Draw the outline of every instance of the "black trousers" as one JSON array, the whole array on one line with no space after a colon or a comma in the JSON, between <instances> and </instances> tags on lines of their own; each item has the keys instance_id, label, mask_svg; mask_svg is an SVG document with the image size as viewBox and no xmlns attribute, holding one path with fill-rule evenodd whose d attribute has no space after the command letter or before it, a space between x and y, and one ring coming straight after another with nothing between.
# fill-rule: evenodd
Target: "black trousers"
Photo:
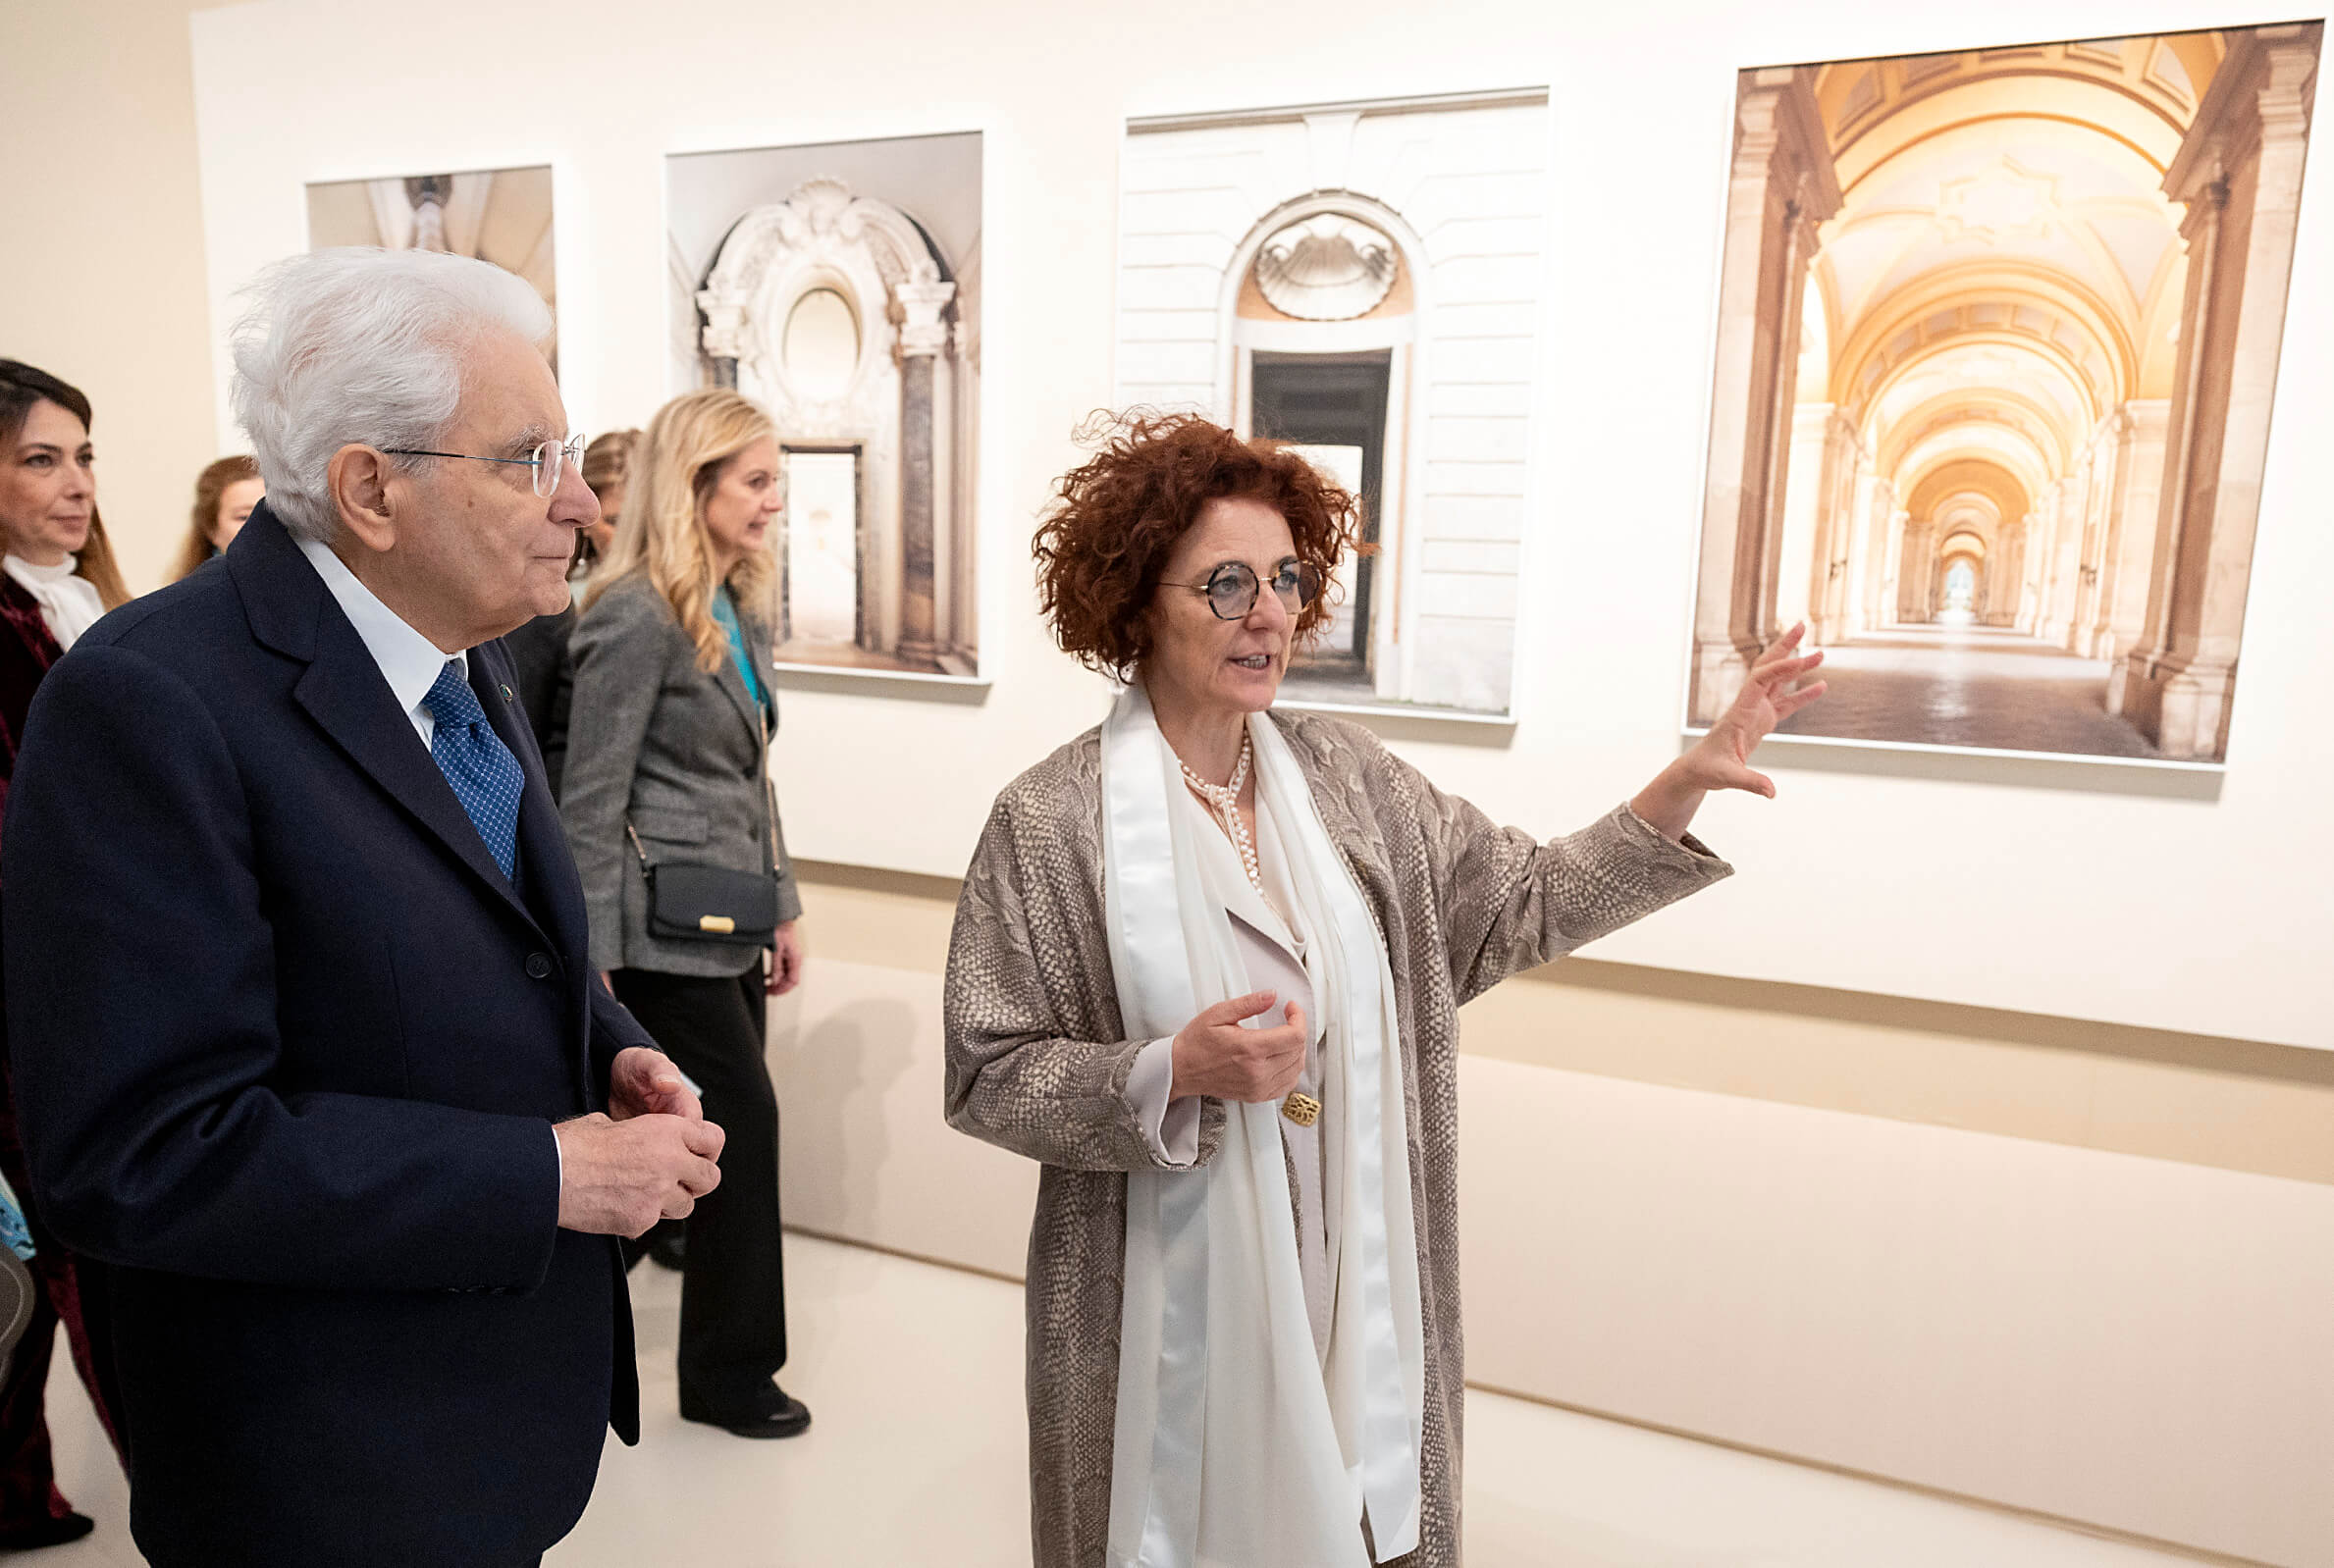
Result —
<instances>
[{"instance_id":1,"label":"black trousers","mask_svg":"<svg viewBox=\"0 0 2334 1568\"><path fill-rule=\"evenodd\" d=\"M778 1173L779 1114L766 1060L767 1003L763 964L758 963L738 978L712 978L620 968L611 975L615 995L701 1090L706 1117L725 1131L719 1186L698 1202L686 1222L686 1254L677 1362L684 1397L692 1393L718 1412L753 1413L761 1390L787 1360Z\"/></svg>"}]
</instances>

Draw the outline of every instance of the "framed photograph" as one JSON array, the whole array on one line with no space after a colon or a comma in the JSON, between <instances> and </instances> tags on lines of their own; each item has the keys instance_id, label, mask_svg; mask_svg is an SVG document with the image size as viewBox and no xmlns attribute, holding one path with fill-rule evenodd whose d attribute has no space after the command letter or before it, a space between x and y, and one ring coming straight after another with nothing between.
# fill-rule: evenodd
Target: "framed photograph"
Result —
<instances>
[{"instance_id":1,"label":"framed photograph","mask_svg":"<svg viewBox=\"0 0 2334 1568\"><path fill-rule=\"evenodd\" d=\"M308 184L306 188L310 249L354 245L445 251L484 259L529 282L557 316L554 231L553 171L548 165L505 169L441 173ZM555 372L557 364L556 336L550 349Z\"/></svg>"},{"instance_id":2,"label":"framed photograph","mask_svg":"<svg viewBox=\"0 0 2334 1568\"><path fill-rule=\"evenodd\" d=\"M1362 499L1370 554L1353 554L1336 572L1334 623L1282 688L1291 703L1491 718L1508 713L1529 516L1529 431L1549 199L1547 92L1527 90L1141 119L1128 125L1121 219L1115 397L1119 405L1196 410L1241 433L1289 441Z\"/></svg>"},{"instance_id":3,"label":"framed photograph","mask_svg":"<svg viewBox=\"0 0 2334 1568\"><path fill-rule=\"evenodd\" d=\"M2218 764L2226 758L2322 27L2317 23L2029 44L1756 69L1739 74L1729 175L1686 719L1692 730L1724 710L1761 647L1800 620L1827 654L1830 696L1785 724L1783 733L1867 744Z\"/></svg>"},{"instance_id":4,"label":"framed photograph","mask_svg":"<svg viewBox=\"0 0 2334 1568\"><path fill-rule=\"evenodd\" d=\"M781 664L947 678L979 676L975 483L981 357L981 135L969 133L679 155L667 159L670 387L731 386L766 406L777 423L787 502L780 521L777 657Z\"/></svg>"}]
</instances>

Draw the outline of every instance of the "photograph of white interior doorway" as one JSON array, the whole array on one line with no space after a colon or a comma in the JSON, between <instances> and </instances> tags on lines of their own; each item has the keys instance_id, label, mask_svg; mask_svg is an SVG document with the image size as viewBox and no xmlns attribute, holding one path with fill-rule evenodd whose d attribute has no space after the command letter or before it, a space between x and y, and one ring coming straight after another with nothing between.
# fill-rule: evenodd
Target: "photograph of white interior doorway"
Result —
<instances>
[{"instance_id":1,"label":"photograph of white interior doorway","mask_svg":"<svg viewBox=\"0 0 2334 1568\"><path fill-rule=\"evenodd\" d=\"M1288 441L1361 498L1371 554L1340 563L1336 618L1282 688L1285 702L1484 717L1508 713L1530 499L1529 428L1545 260L1550 131L1545 88L1135 119L1127 127L1121 210L1115 400L1120 405L1196 411L1243 434Z\"/></svg>"},{"instance_id":2,"label":"photograph of white interior doorway","mask_svg":"<svg viewBox=\"0 0 2334 1568\"><path fill-rule=\"evenodd\" d=\"M777 664L964 682L979 678L975 488L981 350L981 134L968 132L677 155L666 158L669 391L731 386L766 407L777 426L786 505L777 525Z\"/></svg>"},{"instance_id":3,"label":"photograph of white interior doorway","mask_svg":"<svg viewBox=\"0 0 2334 1568\"><path fill-rule=\"evenodd\" d=\"M1798 621L1827 653L1830 696L1785 723L1781 733L1882 744L2217 764L2225 761L2322 26L2308 23L1756 69L1739 75L1718 316L1714 393L1687 706L1689 730L1722 713L1759 648Z\"/></svg>"},{"instance_id":4,"label":"photograph of white interior doorway","mask_svg":"<svg viewBox=\"0 0 2334 1568\"><path fill-rule=\"evenodd\" d=\"M431 250L480 258L511 272L532 286L557 316L553 170L547 165L317 183L305 187L310 249L350 246ZM557 363L556 338L547 348L556 374Z\"/></svg>"}]
</instances>

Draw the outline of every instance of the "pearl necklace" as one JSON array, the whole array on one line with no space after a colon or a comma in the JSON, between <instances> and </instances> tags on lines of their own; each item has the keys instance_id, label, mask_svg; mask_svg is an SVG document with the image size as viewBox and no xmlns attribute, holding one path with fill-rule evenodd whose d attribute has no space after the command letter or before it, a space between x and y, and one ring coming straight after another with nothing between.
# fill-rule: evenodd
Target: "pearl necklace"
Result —
<instances>
[{"instance_id":1,"label":"pearl necklace","mask_svg":"<svg viewBox=\"0 0 2334 1568\"><path fill-rule=\"evenodd\" d=\"M1228 784L1221 786L1210 784L1178 758L1187 785L1207 807L1238 848L1247 877L1261 896L1263 889L1259 860L1253 840L1238 808L1239 797L1249 772L1252 758L1252 739L1245 730L1238 761Z\"/></svg>"},{"instance_id":2,"label":"pearl necklace","mask_svg":"<svg viewBox=\"0 0 2334 1568\"><path fill-rule=\"evenodd\" d=\"M1228 785L1219 786L1208 783L1178 758L1187 785L1201 799L1238 848L1247 876L1260 897L1265 893L1255 845L1238 809L1239 797L1252 763L1252 737L1244 731L1241 754ZM1325 1108L1320 1100L1301 1091L1292 1091L1279 1106L1283 1115L1300 1126L1313 1127Z\"/></svg>"}]
</instances>

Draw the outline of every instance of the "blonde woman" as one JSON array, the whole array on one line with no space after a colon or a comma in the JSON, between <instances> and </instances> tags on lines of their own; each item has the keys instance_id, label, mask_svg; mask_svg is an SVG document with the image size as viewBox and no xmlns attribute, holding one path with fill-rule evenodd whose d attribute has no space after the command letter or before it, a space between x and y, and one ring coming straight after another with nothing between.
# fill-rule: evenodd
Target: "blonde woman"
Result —
<instances>
[{"instance_id":1,"label":"blonde woman","mask_svg":"<svg viewBox=\"0 0 2334 1568\"><path fill-rule=\"evenodd\" d=\"M245 453L216 459L198 474L188 529L165 582L177 582L227 549L266 492L254 458Z\"/></svg>"},{"instance_id":2,"label":"blonde woman","mask_svg":"<svg viewBox=\"0 0 2334 1568\"><path fill-rule=\"evenodd\" d=\"M584 882L592 964L649 1032L700 1085L707 1116L728 1130L719 1188L700 1201L687 1222L678 1361L681 1415L752 1437L789 1437L808 1428L809 1412L773 1382L786 1357L777 1165L779 1114L765 1061L766 996L789 992L801 975L800 908L768 779L768 737L774 725L766 601L773 573L768 538L780 509L777 440L766 413L736 392L712 389L677 397L652 419L633 451L616 536L594 575L570 642L574 683L560 810Z\"/></svg>"}]
</instances>

